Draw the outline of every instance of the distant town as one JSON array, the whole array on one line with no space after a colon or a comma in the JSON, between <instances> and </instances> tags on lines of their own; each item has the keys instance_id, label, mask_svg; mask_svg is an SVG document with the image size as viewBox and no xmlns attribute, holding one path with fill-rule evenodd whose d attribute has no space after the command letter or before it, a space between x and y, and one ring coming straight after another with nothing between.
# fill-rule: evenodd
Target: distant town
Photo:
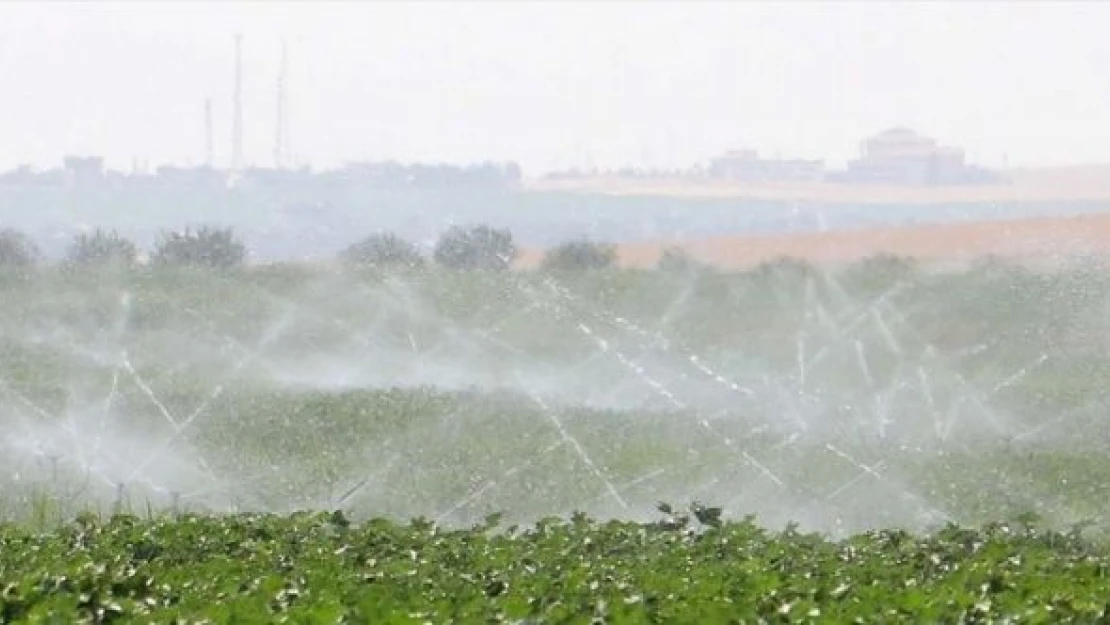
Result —
<instances>
[{"instance_id":1,"label":"distant town","mask_svg":"<svg viewBox=\"0 0 1110 625\"><path fill-rule=\"evenodd\" d=\"M713 180L743 183L810 182L915 186L948 186L993 184L1003 182L1004 178L1000 173L968 163L962 148L945 146L908 128L897 127L883 131L862 141L858 158L849 162L844 170L830 170L822 160L762 158L755 149L734 150L713 159L706 165L685 170L651 171L629 168L612 171L591 171L571 170L547 174L547 179L564 180L600 177L635 178L665 178L675 180Z\"/></svg>"},{"instance_id":2,"label":"distant town","mask_svg":"<svg viewBox=\"0 0 1110 625\"><path fill-rule=\"evenodd\" d=\"M515 163L484 163L466 166L417 164L407 165L392 162L370 163L353 163L334 170L314 171L308 168L247 168L240 170L217 169L211 166L187 167L164 165L151 170L136 164L129 172L106 169L103 157L87 157L67 156L59 167L41 171L25 166L0 174L0 187L104 188L121 189L178 188L185 187L199 189L247 189L265 187L332 188L346 186L365 186L379 188L457 188L462 187L511 188L521 184L521 170Z\"/></svg>"},{"instance_id":3,"label":"distant town","mask_svg":"<svg viewBox=\"0 0 1110 625\"><path fill-rule=\"evenodd\" d=\"M295 165L290 141L288 51L283 41L275 91L274 159L272 168L246 166L242 136L244 131L242 33L234 36L234 69L229 166L221 170L214 165L213 105L210 97L204 101L205 164L196 168L162 164L152 169L135 159L129 172L107 169L103 157L74 155L64 157L60 166L43 171L25 166L0 174L0 188L207 189L295 188L306 193L327 189L365 188L374 189L519 189L524 182L521 169L516 163L482 163L470 165L428 164L402 164L394 162L351 163L336 169L318 171ZM945 146L906 127L890 128L862 141L858 158L849 162L844 170L830 170L822 160L764 158L754 149L738 149L682 170L650 170L631 166L612 171L574 169L546 173L539 180L560 183L596 180L718 181L736 183L820 183L920 187L945 187L1001 183L1002 175L967 162L962 148Z\"/></svg>"},{"instance_id":4,"label":"distant town","mask_svg":"<svg viewBox=\"0 0 1110 625\"><path fill-rule=\"evenodd\" d=\"M489 162L465 166L441 164L403 164L392 162L352 163L338 169L315 171L308 168L271 168L217 169L211 166L183 167L164 165L151 170L136 163L129 172L106 169L103 158L69 156L56 168L41 171L25 166L0 174L0 186L74 188L244 188L296 186L300 188L353 186L383 188L478 188L511 189L521 186L523 174L518 164ZM683 170L647 170L629 167L613 171L571 170L545 174L546 180L568 180L601 177L611 178L733 181L737 183L797 182L923 186L985 185L1003 181L999 173L967 163L963 149L947 146L902 127L888 129L862 141L859 157L849 162L844 170L831 170L820 160L762 158L755 149L734 150L703 164Z\"/></svg>"}]
</instances>

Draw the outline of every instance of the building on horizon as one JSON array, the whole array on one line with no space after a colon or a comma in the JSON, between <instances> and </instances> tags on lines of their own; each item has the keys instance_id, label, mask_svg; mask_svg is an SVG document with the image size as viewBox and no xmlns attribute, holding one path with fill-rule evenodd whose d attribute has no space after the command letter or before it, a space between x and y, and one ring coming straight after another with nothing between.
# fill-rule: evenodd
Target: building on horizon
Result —
<instances>
[{"instance_id":1,"label":"building on horizon","mask_svg":"<svg viewBox=\"0 0 1110 625\"><path fill-rule=\"evenodd\" d=\"M96 186L105 182L106 178L104 159L98 156L85 157L71 156L64 156L63 163L64 180L67 186L78 187Z\"/></svg>"},{"instance_id":2,"label":"building on horizon","mask_svg":"<svg viewBox=\"0 0 1110 625\"><path fill-rule=\"evenodd\" d=\"M8 171L0 171L0 187L49 187L79 189L104 188L219 188L300 187L318 190L351 186L398 189L488 189L501 191L519 189L522 183L522 170L516 162L497 163L490 161L465 165L382 162L354 163L335 169L317 171L304 164L300 168L247 167L240 171L216 169L206 165L196 166L160 165L151 172L136 161L129 173L106 169L104 158L97 156L64 156L61 166L39 171L27 164Z\"/></svg>"},{"instance_id":3,"label":"building on horizon","mask_svg":"<svg viewBox=\"0 0 1110 625\"><path fill-rule=\"evenodd\" d=\"M866 139L860 144L860 157L849 162L845 171L834 173L828 178L832 181L850 183L878 183L902 185L930 186L991 183L999 180L998 175L984 168L968 164L962 148L941 145L934 139L920 135L909 128L895 127L883 131Z\"/></svg>"},{"instance_id":4,"label":"building on horizon","mask_svg":"<svg viewBox=\"0 0 1110 625\"><path fill-rule=\"evenodd\" d=\"M769 159L761 158L755 149L732 150L711 161L707 170L708 177L712 179L748 182L813 182L822 180L825 172L823 161L798 159Z\"/></svg>"}]
</instances>

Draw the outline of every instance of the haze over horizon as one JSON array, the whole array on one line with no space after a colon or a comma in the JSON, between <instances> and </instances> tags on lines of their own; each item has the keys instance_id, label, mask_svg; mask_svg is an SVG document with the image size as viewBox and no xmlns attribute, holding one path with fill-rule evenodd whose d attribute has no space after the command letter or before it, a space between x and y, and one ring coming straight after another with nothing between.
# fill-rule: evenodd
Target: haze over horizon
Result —
<instances>
[{"instance_id":1,"label":"haze over horizon","mask_svg":"<svg viewBox=\"0 0 1110 625\"><path fill-rule=\"evenodd\" d=\"M0 105L0 168L55 166L65 154L103 155L111 167L129 170L133 157L151 163L200 164L204 154L204 99L213 98L216 165L228 165L235 33L243 33L245 158L251 166L272 164L276 81L282 40L289 42L291 143L297 157L319 168L360 160L475 162L488 159L518 161L528 174L576 166L684 167L729 149L751 147L766 155L823 159L835 166L854 155L863 136L900 124L966 150L970 161L989 166L1032 166L1110 162L1110 119L1102 112L1110 97L1110 42L1101 31L1110 18L1109 4L912 4L600 3L349 4L163 3L34 4L0 4L0 80L9 96Z\"/></svg>"}]
</instances>

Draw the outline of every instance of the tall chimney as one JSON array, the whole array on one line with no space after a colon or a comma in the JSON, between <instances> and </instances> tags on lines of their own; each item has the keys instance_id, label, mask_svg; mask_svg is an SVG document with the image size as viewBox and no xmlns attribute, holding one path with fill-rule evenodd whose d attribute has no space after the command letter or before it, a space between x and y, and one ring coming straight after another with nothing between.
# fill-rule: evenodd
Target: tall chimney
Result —
<instances>
[{"instance_id":1,"label":"tall chimney","mask_svg":"<svg viewBox=\"0 0 1110 625\"><path fill-rule=\"evenodd\" d=\"M235 36L235 62L232 133L232 151L231 170L237 172L242 170L244 166L243 158L243 121L242 98L242 59L241 50L242 34L238 33Z\"/></svg>"},{"instance_id":2,"label":"tall chimney","mask_svg":"<svg viewBox=\"0 0 1110 625\"><path fill-rule=\"evenodd\" d=\"M289 138L288 134L287 85L287 49L284 40L282 45L279 74L277 79L276 96L276 116L275 133L274 164L276 169L283 169L286 164L286 156L288 149Z\"/></svg>"},{"instance_id":3,"label":"tall chimney","mask_svg":"<svg viewBox=\"0 0 1110 625\"><path fill-rule=\"evenodd\" d=\"M214 144L213 129L212 106L211 98L207 98L205 101L204 115L205 133L205 158L204 163L207 168L212 168L214 165Z\"/></svg>"}]
</instances>

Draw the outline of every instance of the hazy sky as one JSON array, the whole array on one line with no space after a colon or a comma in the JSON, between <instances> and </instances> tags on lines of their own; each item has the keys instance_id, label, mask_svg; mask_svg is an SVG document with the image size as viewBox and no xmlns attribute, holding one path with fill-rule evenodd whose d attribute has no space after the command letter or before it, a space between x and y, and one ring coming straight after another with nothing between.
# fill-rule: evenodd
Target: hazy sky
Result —
<instances>
[{"instance_id":1,"label":"hazy sky","mask_svg":"<svg viewBox=\"0 0 1110 625\"><path fill-rule=\"evenodd\" d=\"M0 166L56 164L64 154L102 154L116 167L129 169L133 156L151 162L200 163L204 155L203 102L213 98L217 164L229 161L234 32L244 33L245 153L249 163L270 165L274 143L275 83L283 37L290 48L290 121L294 152L317 167L364 159L471 161L517 159L528 172L579 165L681 165L704 160L725 149L750 146L770 155L824 158L835 164L855 154L861 137L891 125L908 125L947 143L962 145L981 164L1054 164L1110 160L1110 3L857 4L651 3L596 2L441 4L393 3L154 3L78 4L15 2L0 5Z\"/></svg>"}]
</instances>

